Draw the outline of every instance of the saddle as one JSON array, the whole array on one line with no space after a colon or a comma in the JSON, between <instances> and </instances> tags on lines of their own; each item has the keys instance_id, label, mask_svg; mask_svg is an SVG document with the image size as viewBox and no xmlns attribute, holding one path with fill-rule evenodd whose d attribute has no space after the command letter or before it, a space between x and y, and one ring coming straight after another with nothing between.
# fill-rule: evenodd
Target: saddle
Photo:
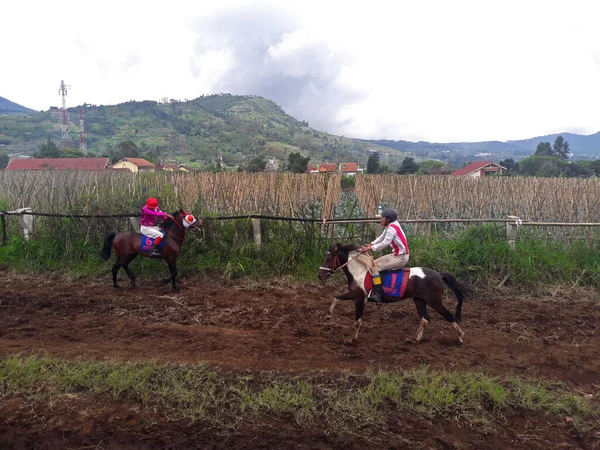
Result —
<instances>
[{"instance_id":1,"label":"saddle","mask_svg":"<svg viewBox=\"0 0 600 450\"><path fill-rule=\"evenodd\" d=\"M154 243L155 239L145 235L142 235L141 240L140 249L145 252L149 252L153 250L154 246ZM157 249L161 251L164 244L164 238L159 245Z\"/></svg>"},{"instance_id":2,"label":"saddle","mask_svg":"<svg viewBox=\"0 0 600 450\"><path fill-rule=\"evenodd\" d=\"M386 271L379 272L382 279L383 289L384 296L400 298L404 295L410 274L410 268L406 267L398 270ZM364 289L368 292L373 288L372 277L370 273L367 273L364 282Z\"/></svg>"}]
</instances>

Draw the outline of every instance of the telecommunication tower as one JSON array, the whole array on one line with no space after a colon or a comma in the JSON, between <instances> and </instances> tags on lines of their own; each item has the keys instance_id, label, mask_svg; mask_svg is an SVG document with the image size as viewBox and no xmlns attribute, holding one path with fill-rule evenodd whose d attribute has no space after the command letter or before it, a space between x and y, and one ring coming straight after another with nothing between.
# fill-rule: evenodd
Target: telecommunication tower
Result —
<instances>
[{"instance_id":1,"label":"telecommunication tower","mask_svg":"<svg viewBox=\"0 0 600 450\"><path fill-rule=\"evenodd\" d=\"M59 91L59 95L61 96L62 102L61 115L62 119L61 128L61 148L69 148L72 144L68 134L69 130L69 120L68 113L66 107L66 102L67 90L71 89L71 85L65 85L64 80L61 80Z\"/></svg>"},{"instance_id":2,"label":"telecommunication tower","mask_svg":"<svg viewBox=\"0 0 600 450\"><path fill-rule=\"evenodd\" d=\"M79 144L81 152L84 154L87 154L87 146L85 130L84 125L84 111L82 106L80 106L79 111L79 126L80 144Z\"/></svg>"}]
</instances>

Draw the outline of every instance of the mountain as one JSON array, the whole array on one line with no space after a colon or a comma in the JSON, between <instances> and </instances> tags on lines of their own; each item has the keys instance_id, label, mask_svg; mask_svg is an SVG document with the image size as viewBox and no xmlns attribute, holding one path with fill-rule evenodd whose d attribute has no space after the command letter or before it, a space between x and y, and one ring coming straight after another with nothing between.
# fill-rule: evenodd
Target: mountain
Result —
<instances>
[{"instance_id":1,"label":"mountain","mask_svg":"<svg viewBox=\"0 0 600 450\"><path fill-rule=\"evenodd\" d=\"M574 160L581 159L600 159L600 132L590 135L583 135L568 133L560 133L536 137L522 140L473 142L467 143L441 143L417 142L385 140L365 140L367 142L393 148L404 152L408 152L425 159L439 159L450 164L461 165L467 161L487 159L497 162L507 158L513 158L517 160L530 156L535 152L537 145L541 142L549 142L553 144L555 139L560 135L568 142Z\"/></svg>"},{"instance_id":2,"label":"mountain","mask_svg":"<svg viewBox=\"0 0 600 450\"><path fill-rule=\"evenodd\" d=\"M437 159L460 168L465 162L485 159L497 162L507 158L521 159L534 153L538 143L545 141L553 143L558 134L507 142L493 141L470 143L440 143L354 139L329 134L310 128L308 123L290 116L273 102L262 97L221 94L201 97L193 100L161 102L151 101L130 102L114 105L84 105L68 109L70 119L69 134L72 147L77 147L80 141L79 128L79 110L83 111L89 156L114 156L120 143L131 140L137 147L139 155L156 163L183 163L195 167L212 168L221 163L230 168L243 166L254 157L259 156L276 161L280 168L284 167L291 152L298 152L315 164L329 162L357 162L364 168L371 153L376 150L380 156L380 163L394 169L399 167L406 156L413 157L417 162L427 159ZM31 155L50 138L59 144L61 136L61 116L59 108L54 107L47 111L33 112L25 116L0 116L0 154L13 154ZM560 133L569 144L575 159L594 159L600 157L600 133L587 136L568 133Z\"/></svg>"},{"instance_id":3,"label":"mountain","mask_svg":"<svg viewBox=\"0 0 600 450\"><path fill-rule=\"evenodd\" d=\"M8 100L7 98L0 97L0 115L26 115L37 112L31 109L30 109Z\"/></svg>"},{"instance_id":4,"label":"mountain","mask_svg":"<svg viewBox=\"0 0 600 450\"><path fill-rule=\"evenodd\" d=\"M364 168L371 151L380 151L380 162L396 168L408 154L394 149L386 148L360 140L333 135L312 129L309 124L289 116L275 103L262 97L221 94L201 97L193 100L162 103L152 101L130 102L107 106L83 105L88 154L96 156L111 155L122 141L131 141L135 143L141 156L158 163L173 162L185 163L195 167L212 167L221 161L230 168L240 167L256 156L277 160L279 167L285 166L289 153L297 152L310 157L310 163L337 162L357 162ZM53 108L25 117L0 117L0 152L14 153L31 154L49 139L60 142L60 109ZM75 148L79 142L79 107L68 109L70 120L69 136Z\"/></svg>"}]
</instances>

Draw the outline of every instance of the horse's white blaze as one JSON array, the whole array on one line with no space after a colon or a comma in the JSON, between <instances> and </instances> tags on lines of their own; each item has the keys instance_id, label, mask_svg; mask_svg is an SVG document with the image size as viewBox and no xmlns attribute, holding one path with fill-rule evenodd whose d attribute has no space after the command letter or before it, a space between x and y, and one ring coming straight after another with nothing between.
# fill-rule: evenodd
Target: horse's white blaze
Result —
<instances>
[{"instance_id":1,"label":"horse's white blaze","mask_svg":"<svg viewBox=\"0 0 600 450\"><path fill-rule=\"evenodd\" d=\"M414 276L425 279L426 276L424 272L421 267L412 267L414 268L410 268L410 273L409 278Z\"/></svg>"}]
</instances>

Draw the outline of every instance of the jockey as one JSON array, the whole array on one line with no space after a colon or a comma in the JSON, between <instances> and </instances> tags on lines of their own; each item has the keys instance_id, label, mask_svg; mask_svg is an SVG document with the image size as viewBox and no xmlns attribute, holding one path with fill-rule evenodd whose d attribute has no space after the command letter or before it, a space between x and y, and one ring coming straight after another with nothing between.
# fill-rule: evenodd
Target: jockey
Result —
<instances>
[{"instance_id":1,"label":"jockey","mask_svg":"<svg viewBox=\"0 0 600 450\"><path fill-rule=\"evenodd\" d=\"M154 246L151 256L159 256L160 254L158 247L163 238L163 233L160 228L156 223L157 219L165 220L166 218L173 219L173 216L160 210L158 206L159 203L157 199L150 197L142 208L142 212L140 220L140 230L142 234L154 239Z\"/></svg>"},{"instance_id":2,"label":"jockey","mask_svg":"<svg viewBox=\"0 0 600 450\"><path fill-rule=\"evenodd\" d=\"M380 271L401 269L408 263L409 257L409 251L406 237L398 221L398 216L395 210L388 208L381 212L381 225L385 227L381 235L371 243L363 245L360 250L364 252L371 250L378 251L382 250L389 246L393 248L393 253L385 255L374 260L374 265L370 270L373 281L373 288L368 299L377 302L382 302L383 287L380 275Z\"/></svg>"}]
</instances>

